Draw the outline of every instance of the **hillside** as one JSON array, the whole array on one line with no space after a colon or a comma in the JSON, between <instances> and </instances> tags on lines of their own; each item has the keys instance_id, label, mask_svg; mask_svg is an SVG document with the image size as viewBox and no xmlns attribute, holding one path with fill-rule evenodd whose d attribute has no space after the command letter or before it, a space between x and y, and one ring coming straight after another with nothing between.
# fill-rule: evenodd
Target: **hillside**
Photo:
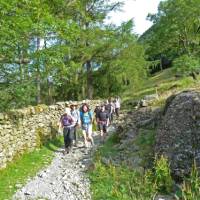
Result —
<instances>
[{"instance_id":1,"label":"hillside","mask_svg":"<svg viewBox=\"0 0 200 200\"><path fill-rule=\"evenodd\" d=\"M158 73L146 80L141 88L133 92L133 90L125 91L123 95L124 104L120 119L115 120L117 126L116 133L111 136L104 146L99 148L94 159L94 169L90 174L92 186L93 199L134 200L196 200L200 199L199 189L200 183L198 172L196 167L199 167L198 154L200 141L198 136L199 126L199 105L200 99L198 91L199 89L199 81L200 77L195 81L190 77L182 77L176 78L172 69L167 69ZM135 104L147 95L151 95L157 93L159 98L153 101L148 102L148 106L140 107L136 109ZM165 100L172 96L168 101L165 107ZM182 92L188 90L190 92Z\"/></svg>"},{"instance_id":2,"label":"hillside","mask_svg":"<svg viewBox=\"0 0 200 200\"><path fill-rule=\"evenodd\" d=\"M200 76L197 76L197 80L195 80L190 76L176 77L176 73L173 70L173 68L169 68L155 74L146 79L137 90L129 90L125 91L123 95L125 104L127 104L133 101L137 101L143 98L144 96L157 93L159 97L159 99L154 101L151 106L157 106L164 105L166 99L171 95L186 90L199 90L200 88Z\"/></svg>"}]
</instances>

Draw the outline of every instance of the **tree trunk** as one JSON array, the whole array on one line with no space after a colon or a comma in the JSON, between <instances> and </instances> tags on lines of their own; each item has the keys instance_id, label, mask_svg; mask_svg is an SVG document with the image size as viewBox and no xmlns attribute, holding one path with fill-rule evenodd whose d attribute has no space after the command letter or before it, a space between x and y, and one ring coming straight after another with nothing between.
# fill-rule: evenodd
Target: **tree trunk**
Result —
<instances>
[{"instance_id":1,"label":"tree trunk","mask_svg":"<svg viewBox=\"0 0 200 200\"><path fill-rule=\"evenodd\" d=\"M81 89L82 93L82 97L80 98L85 99L86 94L84 93L86 93L85 90L85 84L83 84Z\"/></svg>"},{"instance_id":2,"label":"tree trunk","mask_svg":"<svg viewBox=\"0 0 200 200\"><path fill-rule=\"evenodd\" d=\"M37 91L37 95L36 100L37 104L40 104L41 102L41 82L40 78L41 80L40 73L40 68L39 57L37 60L37 67L36 74L37 72L36 79ZM41 38L37 37L36 46L36 51L38 51L40 47L40 39Z\"/></svg>"},{"instance_id":3,"label":"tree trunk","mask_svg":"<svg viewBox=\"0 0 200 200\"><path fill-rule=\"evenodd\" d=\"M93 97L93 80L92 67L91 60L87 60L89 61L86 61L87 75L87 97L88 99L92 99ZM87 30L89 27L89 22L86 21L85 24L85 29ZM89 41L86 40L86 47L88 47L89 49L90 43L89 45Z\"/></svg>"},{"instance_id":4,"label":"tree trunk","mask_svg":"<svg viewBox=\"0 0 200 200\"><path fill-rule=\"evenodd\" d=\"M23 54L21 49L19 45L18 46L18 53L19 63L17 64L19 64L20 78L20 82L23 83L24 77L24 71L22 62L23 58Z\"/></svg>"},{"instance_id":5,"label":"tree trunk","mask_svg":"<svg viewBox=\"0 0 200 200\"><path fill-rule=\"evenodd\" d=\"M40 80L40 76L38 72L36 80L37 84L37 95L36 100L37 104L40 104L41 102L41 89Z\"/></svg>"},{"instance_id":6,"label":"tree trunk","mask_svg":"<svg viewBox=\"0 0 200 200\"><path fill-rule=\"evenodd\" d=\"M87 98L89 99L93 99L93 83L92 68L91 61L87 61L86 63L87 71Z\"/></svg>"},{"instance_id":7,"label":"tree trunk","mask_svg":"<svg viewBox=\"0 0 200 200\"><path fill-rule=\"evenodd\" d=\"M193 79L193 80L197 80L197 76L195 72L191 72L190 75Z\"/></svg>"},{"instance_id":8,"label":"tree trunk","mask_svg":"<svg viewBox=\"0 0 200 200\"><path fill-rule=\"evenodd\" d=\"M163 60L161 55L160 62L160 69L162 72L163 68Z\"/></svg>"}]
</instances>

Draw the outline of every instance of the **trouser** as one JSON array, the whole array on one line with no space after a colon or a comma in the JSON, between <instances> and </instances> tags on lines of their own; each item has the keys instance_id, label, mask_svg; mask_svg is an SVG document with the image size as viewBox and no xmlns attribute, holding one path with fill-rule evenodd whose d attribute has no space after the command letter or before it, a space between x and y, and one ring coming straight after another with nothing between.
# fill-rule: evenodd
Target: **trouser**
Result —
<instances>
[{"instance_id":1,"label":"trouser","mask_svg":"<svg viewBox=\"0 0 200 200\"><path fill-rule=\"evenodd\" d=\"M113 121L113 113L109 113L109 119L110 125Z\"/></svg>"},{"instance_id":2,"label":"trouser","mask_svg":"<svg viewBox=\"0 0 200 200\"><path fill-rule=\"evenodd\" d=\"M63 134L64 138L64 142L65 148L67 148L71 147L72 143L72 138L71 134L73 130L73 127L64 127Z\"/></svg>"},{"instance_id":3,"label":"trouser","mask_svg":"<svg viewBox=\"0 0 200 200\"><path fill-rule=\"evenodd\" d=\"M102 121L100 122L99 123L99 129L105 133L107 133L107 122L106 121Z\"/></svg>"},{"instance_id":4,"label":"trouser","mask_svg":"<svg viewBox=\"0 0 200 200\"><path fill-rule=\"evenodd\" d=\"M77 128L76 124L73 128L73 140L76 141L77 139Z\"/></svg>"},{"instance_id":5,"label":"trouser","mask_svg":"<svg viewBox=\"0 0 200 200\"><path fill-rule=\"evenodd\" d=\"M119 117L119 108L115 108L115 112L117 117Z\"/></svg>"}]
</instances>

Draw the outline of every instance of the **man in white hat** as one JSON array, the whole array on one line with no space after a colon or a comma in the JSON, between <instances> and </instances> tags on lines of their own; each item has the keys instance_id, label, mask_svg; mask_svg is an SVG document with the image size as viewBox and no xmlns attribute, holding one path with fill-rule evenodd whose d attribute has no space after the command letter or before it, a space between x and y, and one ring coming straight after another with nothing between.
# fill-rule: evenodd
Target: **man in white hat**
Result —
<instances>
[{"instance_id":1,"label":"man in white hat","mask_svg":"<svg viewBox=\"0 0 200 200\"><path fill-rule=\"evenodd\" d=\"M78 108L77 110L77 106L78 106L76 102L75 102L70 105L71 111L71 116L72 116L74 120L73 133L73 142L74 146L77 146L77 132L76 134L77 130L78 125L79 127L80 121L80 114Z\"/></svg>"}]
</instances>

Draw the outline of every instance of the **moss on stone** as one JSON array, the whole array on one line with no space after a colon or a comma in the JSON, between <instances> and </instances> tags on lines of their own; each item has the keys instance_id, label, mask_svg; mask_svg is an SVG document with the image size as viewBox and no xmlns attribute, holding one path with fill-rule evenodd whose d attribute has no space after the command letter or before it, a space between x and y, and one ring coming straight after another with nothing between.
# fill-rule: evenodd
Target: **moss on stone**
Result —
<instances>
[{"instance_id":1,"label":"moss on stone","mask_svg":"<svg viewBox=\"0 0 200 200\"><path fill-rule=\"evenodd\" d=\"M35 108L35 112L38 113L40 113L44 111L48 110L48 106L44 104L40 104L34 107Z\"/></svg>"}]
</instances>

